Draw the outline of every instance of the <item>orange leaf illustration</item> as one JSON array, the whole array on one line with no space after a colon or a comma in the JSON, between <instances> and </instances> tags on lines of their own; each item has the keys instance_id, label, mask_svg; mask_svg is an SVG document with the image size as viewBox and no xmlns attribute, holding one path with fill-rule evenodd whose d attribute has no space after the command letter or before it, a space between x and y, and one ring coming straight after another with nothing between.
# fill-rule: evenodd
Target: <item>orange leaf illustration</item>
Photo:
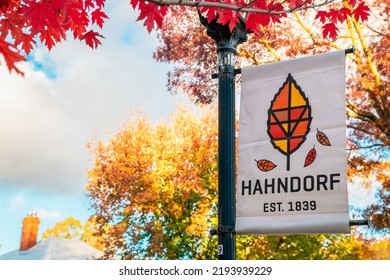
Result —
<instances>
[{"instance_id":1,"label":"orange leaf illustration","mask_svg":"<svg viewBox=\"0 0 390 280\"><path fill-rule=\"evenodd\" d=\"M268 160L264 159L258 160L258 161L255 159L257 166L260 171L266 172L270 171L276 167L278 165L276 165L272 162Z\"/></svg>"},{"instance_id":2,"label":"orange leaf illustration","mask_svg":"<svg viewBox=\"0 0 390 280\"><path fill-rule=\"evenodd\" d=\"M318 129L317 127L317 131L316 135L317 141L321 144L325 146L331 146L330 142L328 138L324 132L318 130Z\"/></svg>"},{"instance_id":3,"label":"orange leaf illustration","mask_svg":"<svg viewBox=\"0 0 390 280\"><path fill-rule=\"evenodd\" d=\"M268 119L267 124L268 128L267 132L271 140L272 146L287 157L287 170L290 170L290 155L297 150L303 144L306 139L306 136L309 132L312 119L311 112L311 107L308 99L305 94L297 83L293 78L291 74L289 74L286 80L275 96L268 111Z\"/></svg>"},{"instance_id":4,"label":"orange leaf illustration","mask_svg":"<svg viewBox=\"0 0 390 280\"><path fill-rule=\"evenodd\" d=\"M316 158L316 155L317 153L314 145L313 147L308 153L306 157L304 167L306 167L312 164Z\"/></svg>"}]
</instances>

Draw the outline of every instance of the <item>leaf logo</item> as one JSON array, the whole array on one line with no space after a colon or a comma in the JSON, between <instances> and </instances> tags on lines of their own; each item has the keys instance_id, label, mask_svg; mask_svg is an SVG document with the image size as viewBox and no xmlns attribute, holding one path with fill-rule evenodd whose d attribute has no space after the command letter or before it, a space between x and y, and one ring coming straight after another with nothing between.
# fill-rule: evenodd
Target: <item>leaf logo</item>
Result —
<instances>
[{"instance_id":1,"label":"leaf logo","mask_svg":"<svg viewBox=\"0 0 390 280\"><path fill-rule=\"evenodd\" d=\"M305 159L305 162L304 167L306 167L312 164L315 160L317 155L317 152L314 145L313 147L308 153Z\"/></svg>"},{"instance_id":2,"label":"leaf logo","mask_svg":"<svg viewBox=\"0 0 390 280\"><path fill-rule=\"evenodd\" d=\"M290 155L294 152L299 149L301 145L305 142L306 137L310 130L310 125L312 120L311 109L308 98L294 79L290 73L289 73L287 78L272 101L268 111L267 132L274 148L287 157L287 170L290 171Z\"/></svg>"},{"instance_id":3,"label":"leaf logo","mask_svg":"<svg viewBox=\"0 0 390 280\"><path fill-rule=\"evenodd\" d=\"M255 159L257 166L260 171L267 172L272 170L278 165L276 165L271 161L265 159L257 160Z\"/></svg>"}]
</instances>

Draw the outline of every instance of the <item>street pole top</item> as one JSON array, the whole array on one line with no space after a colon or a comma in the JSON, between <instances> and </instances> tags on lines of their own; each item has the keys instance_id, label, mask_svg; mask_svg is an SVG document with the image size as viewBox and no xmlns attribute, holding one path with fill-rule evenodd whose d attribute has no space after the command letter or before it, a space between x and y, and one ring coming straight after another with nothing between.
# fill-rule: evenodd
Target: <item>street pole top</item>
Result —
<instances>
[{"instance_id":1,"label":"street pole top","mask_svg":"<svg viewBox=\"0 0 390 280\"><path fill-rule=\"evenodd\" d=\"M228 51L236 54L236 49L238 45L247 41L247 35L251 32L246 29L244 19L239 15L239 21L231 31L228 24L224 25L218 22L218 17L214 19L210 22L199 12L200 21L207 29L207 35L217 42L217 54L221 51Z\"/></svg>"}]
</instances>

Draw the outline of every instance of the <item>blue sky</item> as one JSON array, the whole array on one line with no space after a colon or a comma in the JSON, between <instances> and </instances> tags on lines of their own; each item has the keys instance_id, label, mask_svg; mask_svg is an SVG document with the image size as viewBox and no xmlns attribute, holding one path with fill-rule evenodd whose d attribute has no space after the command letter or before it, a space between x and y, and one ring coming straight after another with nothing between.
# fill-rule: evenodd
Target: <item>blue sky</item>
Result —
<instances>
[{"instance_id":1,"label":"blue sky","mask_svg":"<svg viewBox=\"0 0 390 280\"><path fill-rule=\"evenodd\" d=\"M136 22L136 15L127 1L119 1L112 7L106 7L109 18L102 32L105 37L97 50L93 50L69 36L68 41L57 46L50 52L43 48L37 48L30 57L30 62L19 66L26 73L24 78L14 73L10 74L3 64L0 68L0 175L0 255L12 250L19 248L22 220L28 211L37 211L40 218L39 237L48 228L70 216L85 221L90 214L88 201L83 193L87 182L86 171L91 165L92 158L85 145L94 138L104 140L108 139L108 132L115 133L127 119L131 111L140 109L154 122L176 111L175 101L166 90L166 74L170 66L153 60L152 55L157 43L156 34L148 34L141 22Z\"/></svg>"}]
</instances>

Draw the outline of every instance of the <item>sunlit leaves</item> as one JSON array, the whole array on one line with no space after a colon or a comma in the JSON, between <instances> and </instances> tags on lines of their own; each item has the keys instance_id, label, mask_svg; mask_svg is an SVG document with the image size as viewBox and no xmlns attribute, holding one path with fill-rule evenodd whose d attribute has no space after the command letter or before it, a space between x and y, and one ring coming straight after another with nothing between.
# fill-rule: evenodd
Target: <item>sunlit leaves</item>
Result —
<instances>
[{"instance_id":1,"label":"sunlit leaves","mask_svg":"<svg viewBox=\"0 0 390 280\"><path fill-rule=\"evenodd\" d=\"M217 22L221 23L223 25L228 25L230 31L234 31L233 30L237 23L239 23L239 19L238 17L239 13L236 11L226 10L224 10L219 14Z\"/></svg>"},{"instance_id":2,"label":"sunlit leaves","mask_svg":"<svg viewBox=\"0 0 390 280\"><path fill-rule=\"evenodd\" d=\"M16 63L24 60L24 58L17 50L15 46L5 41L0 36L0 54L2 54L8 68L11 72L12 69L16 71L17 73L22 74L22 73L17 67L15 64Z\"/></svg>"},{"instance_id":3,"label":"sunlit leaves","mask_svg":"<svg viewBox=\"0 0 390 280\"><path fill-rule=\"evenodd\" d=\"M37 1L28 0L26 1L2 1L0 9L0 35L4 41L8 39L9 43L17 43L15 51L5 47L3 54L11 62L7 64L8 68L16 70L15 64L17 56L9 52L21 54L30 52L38 40L44 44L49 50L57 43L66 40L67 31L71 31L75 39L84 40L89 47L96 48L100 43L97 37L104 38L90 28L94 25L102 29L107 16L103 9L105 5L105 0L91 0L83 1L69 0L65 1L55 0L41 0ZM248 30L258 33L264 28L274 23L280 23L282 18L295 9L303 9L318 4L311 1L296 0L282 1L267 1L257 0L248 2L240 0L230 0L224 1L208 0L197 3L191 1L187 2L156 1L130 0L130 5L140 13L137 20L142 21L148 31L162 28L164 20L172 6L198 6L200 12L204 14L209 22L214 19L220 23L228 25L231 32L241 16L245 21ZM369 14L369 9L365 2L350 0L348 5L333 5L329 9L326 1L321 4L316 18L323 24L323 35L334 40L338 37L338 28L336 24L344 21L347 16L353 16L358 22L367 21ZM28 40L26 36L32 37ZM208 5L203 5L206 1Z\"/></svg>"},{"instance_id":4,"label":"sunlit leaves","mask_svg":"<svg viewBox=\"0 0 390 280\"><path fill-rule=\"evenodd\" d=\"M106 246L112 248L111 255L122 258L194 258L201 255L203 251L200 246L212 225L210 217L215 215L217 178L216 167L216 152L217 142L215 122L215 112L204 112L200 117L181 109L174 117L171 124L162 123L156 126L151 125L146 119L138 116L131 118L124 128L106 144L101 143L95 144L93 150L95 158L94 168L89 172L89 184L87 188L88 195L91 199L97 220L101 227L112 223L114 230L109 233ZM144 244L141 249L138 244ZM118 256L116 252L123 252Z\"/></svg>"},{"instance_id":5,"label":"sunlit leaves","mask_svg":"<svg viewBox=\"0 0 390 280\"><path fill-rule=\"evenodd\" d=\"M323 26L323 33L324 37L328 37L335 41L337 38L338 33L338 29L336 25L337 24L332 23L328 23Z\"/></svg>"},{"instance_id":6,"label":"sunlit leaves","mask_svg":"<svg viewBox=\"0 0 390 280\"><path fill-rule=\"evenodd\" d=\"M108 16L99 8L97 9L91 13L92 21L93 25L94 24L96 23L100 28L103 28L104 20L104 19L108 19Z\"/></svg>"},{"instance_id":7,"label":"sunlit leaves","mask_svg":"<svg viewBox=\"0 0 390 280\"><path fill-rule=\"evenodd\" d=\"M316 17L323 25L323 36L336 40L338 33L338 29L335 24L344 22L347 17L353 15L358 21L367 21L369 14L369 9L363 0L359 1L350 0L347 4L343 1L334 5L330 5L333 1L326 1L320 4L313 1L291 0L281 2L277 1L267 1L257 0L248 2L240 0L235 0L217 1L213 0L199 1L184 1L158 0L144 2L140 0L131 0L130 2L134 9L138 9L140 14L138 20L144 20L144 24L149 32L156 26L161 28L160 21L167 15L166 10L159 10L158 6L163 7L170 6L195 6L207 18L208 22L215 20L224 25L228 25L231 32L238 21L239 15L245 20L246 28L251 31L257 33L261 31L261 27L265 27L273 23L280 23L281 18L294 11L316 7L318 8Z\"/></svg>"},{"instance_id":8,"label":"sunlit leaves","mask_svg":"<svg viewBox=\"0 0 390 280\"><path fill-rule=\"evenodd\" d=\"M97 32L91 30L87 32L79 39L84 40L85 40L86 44L92 48L97 48L101 43L101 42L98 38L98 37L103 38L105 38Z\"/></svg>"},{"instance_id":9,"label":"sunlit leaves","mask_svg":"<svg viewBox=\"0 0 390 280\"><path fill-rule=\"evenodd\" d=\"M2 47L0 54L5 58L8 69L21 73L21 72L15 65L16 62L25 60L26 57L36 45L37 42L41 42L50 50L58 43L67 39L67 31L71 32L75 39L84 40L89 47L96 48L100 43L97 37L104 38L95 31L86 31L94 25L102 28L104 23L104 19L108 18L103 9L105 2L104 0L85 1L69 0L40 0L38 1L28 0L26 1L2 1L0 9L0 39L9 43L12 47Z\"/></svg>"},{"instance_id":10,"label":"sunlit leaves","mask_svg":"<svg viewBox=\"0 0 390 280\"><path fill-rule=\"evenodd\" d=\"M266 14L268 13L261 14L249 13L246 20L246 28L256 33L260 32L261 28L261 27L265 27L269 25L269 24L273 22L275 23L280 22L280 18L287 16L284 14L271 14L273 13ZM262 1L257 1L259 2L255 2L256 7L260 9L274 11L279 12L283 10L283 6L278 3Z\"/></svg>"},{"instance_id":11,"label":"sunlit leaves","mask_svg":"<svg viewBox=\"0 0 390 280\"><path fill-rule=\"evenodd\" d=\"M355 260L372 258L373 254L367 250L368 248L367 244L352 235L281 235L277 236L239 236L237 239L237 259L258 260L260 259L269 260Z\"/></svg>"},{"instance_id":12,"label":"sunlit leaves","mask_svg":"<svg viewBox=\"0 0 390 280\"><path fill-rule=\"evenodd\" d=\"M72 217L70 217L61 222L57 222L53 228L50 228L45 231L42 236L42 239L45 239L51 236L67 239L79 240L81 239L82 231L82 226L80 221Z\"/></svg>"},{"instance_id":13,"label":"sunlit leaves","mask_svg":"<svg viewBox=\"0 0 390 280\"><path fill-rule=\"evenodd\" d=\"M364 1L376 17L370 17L362 24L354 15L355 10L363 9L363 1L351 0L338 3L333 3L331 7L297 13L284 18L280 24L272 24L258 29L259 33L250 34L248 41L237 48L237 66L246 67L255 64L264 64L287 59L354 47L357 53L347 55L347 73L348 135L347 148L350 186L372 188L385 185L389 176L390 140L389 92L390 54L387 48L390 44L389 23L390 2L382 0ZM195 14L180 18L184 13L169 13L161 32L161 45L155 53L159 61L181 63L169 76L169 86L173 93L182 89L198 102L203 103L212 102L216 96L216 81L210 79L210 74L217 69L215 62L215 42L209 40L199 24ZM320 132L317 148L332 144L326 140ZM375 220L382 229L383 225L383 215ZM378 191L378 203L387 198ZM382 205L377 213L389 213ZM327 129L319 128L327 133Z\"/></svg>"},{"instance_id":14,"label":"sunlit leaves","mask_svg":"<svg viewBox=\"0 0 390 280\"><path fill-rule=\"evenodd\" d=\"M161 28L163 21L168 9L166 6L160 6L150 3L146 3L143 1L139 1L138 5L139 13L140 13L138 19L137 17L137 21L139 21L143 20L144 22L144 26L147 28L148 32L151 32L153 28ZM133 7L138 3L132 2Z\"/></svg>"},{"instance_id":15,"label":"sunlit leaves","mask_svg":"<svg viewBox=\"0 0 390 280\"><path fill-rule=\"evenodd\" d=\"M355 19L362 22L368 20L370 10L368 6L363 2L361 2L356 8L353 12L353 15Z\"/></svg>"},{"instance_id":16,"label":"sunlit leaves","mask_svg":"<svg viewBox=\"0 0 390 280\"><path fill-rule=\"evenodd\" d=\"M96 221L93 217L88 219L83 226L79 220L72 217L70 217L61 222L57 222L53 228L48 228L42 235L42 240L47 238L51 236L65 239L69 239L76 240L84 242L97 249L102 251L104 250L103 237L97 235L96 225ZM107 231L108 227L107 227L101 232Z\"/></svg>"},{"instance_id":17,"label":"sunlit leaves","mask_svg":"<svg viewBox=\"0 0 390 280\"><path fill-rule=\"evenodd\" d=\"M94 156L94 167L88 172L89 182L87 193L91 200L95 219L94 228L98 229L98 235L105 239L104 245L107 258L136 259L213 259L217 258L216 237L211 237L208 233L211 227L216 227L217 221L216 209L217 197L217 137L215 112L203 112L200 116L181 109L172 119L170 123L161 123L155 126L146 119L137 115L131 117L125 126L106 143L98 142L91 145ZM374 251L368 250L366 244L352 235L306 235L292 236L237 236L237 259L362 259L373 258ZM262 169L272 168L269 162L259 160Z\"/></svg>"}]
</instances>

